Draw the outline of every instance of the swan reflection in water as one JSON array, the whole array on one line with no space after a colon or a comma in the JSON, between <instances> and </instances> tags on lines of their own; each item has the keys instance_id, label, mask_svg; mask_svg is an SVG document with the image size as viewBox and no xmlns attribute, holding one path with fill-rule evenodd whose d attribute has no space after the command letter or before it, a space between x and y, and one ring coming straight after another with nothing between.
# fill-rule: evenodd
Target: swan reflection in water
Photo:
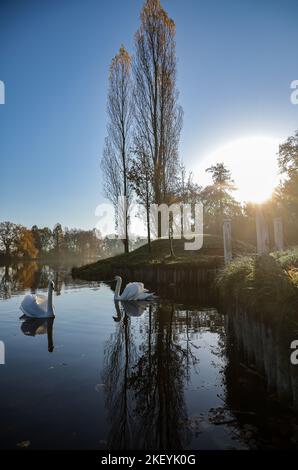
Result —
<instances>
[{"instance_id":1,"label":"swan reflection in water","mask_svg":"<svg viewBox=\"0 0 298 470\"><path fill-rule=\"evenodd\" d=\"M142 315L148 309L151 304L152 306L152 302L144 301L119 301L115 300L114 302L117 315L118 316L113 316L113 318L116 322L120 321L122 317L122 313L130 317L138 317Z\"/></svg>"},{"instance_id":2,"label":"swan reflection in water","mask_svg":"<svg viewBox=\"0 0 298 470\"><path fill-rule=\"evenodd\" d=\"M25 318L21 325L21 330L25 336L31 336L42 335L47 334L48 342L48 350L50 353L54 351L53 336L53 330L54 318L41 319Z\"/></svg>"}]
</instances>

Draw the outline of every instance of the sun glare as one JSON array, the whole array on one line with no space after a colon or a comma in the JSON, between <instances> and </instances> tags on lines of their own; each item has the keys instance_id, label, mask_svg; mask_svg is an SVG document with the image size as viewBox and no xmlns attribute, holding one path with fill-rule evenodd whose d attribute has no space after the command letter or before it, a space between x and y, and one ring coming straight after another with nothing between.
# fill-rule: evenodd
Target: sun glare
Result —
<instances>
[{"instance_id":1,"label":"sun glare","mask_svg":"<svg viewBox=\"0 0 298 470\"><path fill-rule=\"evenodd\" d=\"M237 189L234 193L235 197L241 202L249 202L260 203L270 198L274 189L278 185L279 179L277 161L277 155L280 139L269 137L249 137L236 140L217 149L208 156L202 160L199 166L197 175L200 183L204 185L210 184L210 175L206 174L205 169L218 162L223 162L231 172Z\"/></svg>"}]
</instances>

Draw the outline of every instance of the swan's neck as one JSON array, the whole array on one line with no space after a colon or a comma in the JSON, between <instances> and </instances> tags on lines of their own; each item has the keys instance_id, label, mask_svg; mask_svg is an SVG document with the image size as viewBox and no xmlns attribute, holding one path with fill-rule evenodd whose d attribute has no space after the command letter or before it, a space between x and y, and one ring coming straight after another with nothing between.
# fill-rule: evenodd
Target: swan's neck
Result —
<instances>
[{"instance_id":1,"label":"swan's neck","mask_svg":"<svg viewBox=\"0 0 298 470\"><path fill-rule=\"evenodd\" d=\"M49 352L53 352L54 348L53 339L53 326L54 318L51 318L47 320L47 328L48 346L48 350Z\"/></svg>"},{"instance_id":2,"label":"swan's neck","mask_svg":"<svg viewBox=\"0 0 298 470\"><path fill-rule=\"evenodd\" d=\"M120 321L121 319L121 312L119 304L119 301L115 300L114 302L116 311L117 313L117 321Z\"/></svg>"},{"instance_id":3,"label":"swan's neck","mask_svg":"<svg viewBox=\"0 0 298 470\"><path fill-rule=\"evenodd\" d=\"M117 280L116 288L115 289L115 293L114 297L116 300L120 298L120 291L122 283L122 279L121 278Z\"/></svg>"},{"instance_id":4,"label":"swan's neck","mask_svg":"<svg viewBox=\"0 0 298 470\"><path fill-rule=\"evenodd\" d=\"M53 289L50 285L48 291L48 305L47 307L48 313L53 312L53 298L52 300L53 294Z\"/></svg>"}]
</instances>

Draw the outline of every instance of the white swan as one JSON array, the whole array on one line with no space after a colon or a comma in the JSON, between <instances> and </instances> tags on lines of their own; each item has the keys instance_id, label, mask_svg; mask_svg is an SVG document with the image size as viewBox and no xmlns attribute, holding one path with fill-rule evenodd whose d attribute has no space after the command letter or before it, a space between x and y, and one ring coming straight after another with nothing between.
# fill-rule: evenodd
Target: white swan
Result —
<instances>
[{"instance_id":1,"label":"white swan","mask_svg":"<svg viewBox=\"0 0 298 470\"><path fill-rule=\"evenodd\" d=\"M26 296L25 297L22 302L20 308L23 313L26 317L35 318L47 318L54 317L54 310L52 300L53 293L54 287L54 283L50 280L48 288L48 296L40 295L35 295L31 294Z\"/></svg>"},{"instance_id":2,"label":"white swan","mask_svg":"<svg viewBox=\"0 0 298 470\"><path fill-rule=\"evenodd\" d=\"M144 287L144 283L136 282L128 283L120 296L120 291L122 282L122 278L120 276L116 276L115 279L117 282L114 297L115 300L128 301L137 301L153 299L155 294L149 292Z\"/></svg>"}]
</instances>

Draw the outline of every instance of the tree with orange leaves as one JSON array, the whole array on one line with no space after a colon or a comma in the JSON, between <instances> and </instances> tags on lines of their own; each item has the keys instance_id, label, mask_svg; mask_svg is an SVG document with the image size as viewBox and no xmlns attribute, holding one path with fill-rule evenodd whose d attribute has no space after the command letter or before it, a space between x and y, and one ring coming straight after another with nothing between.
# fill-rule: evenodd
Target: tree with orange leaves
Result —
<instances>
[{"instance_id":1,"label":"tree with orange leaves","mask_svg":"<svg viewBox=\"0 0 298 470\"><path fill-rule=\"evenodd\" d=\"M36 257L38 253L38 249L35 247L33 235L31 231L24 227L20 227L19 236L17 243L17 254L25 257L32 258L36 258Z\"/></svg>"}]
</instances>

